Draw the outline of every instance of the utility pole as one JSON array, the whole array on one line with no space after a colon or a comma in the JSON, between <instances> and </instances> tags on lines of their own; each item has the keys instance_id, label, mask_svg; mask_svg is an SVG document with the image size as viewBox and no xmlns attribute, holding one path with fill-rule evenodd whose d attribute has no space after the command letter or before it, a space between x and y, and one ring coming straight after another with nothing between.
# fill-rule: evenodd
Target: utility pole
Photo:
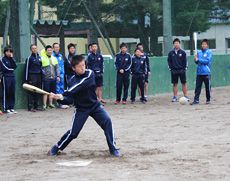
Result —
<instances>
[{"instance_id":1,"label":"utility pole","mask_svg":"<svg viewBox=\"0 0 230 181\"><path fill-rule=\"evenodd\" d=\"M23 62L25 61L28 56L30 52L31 37L30 30L30 15L29 4L29 0L19 0L18 6L19 10L19 41L20 57L20 61Z\"/></svg>"},{"instance_id":2,"label":"utility pole","mask_svg":"<svg viewBox=\"0 0 230 181\"><path fill-rule=\"evenodd\" d=\"M171 0L163 0L163 55L166 56L167 56L169 52L172 48L172 29L171 12Z\"/></svg>"}]
</instances>

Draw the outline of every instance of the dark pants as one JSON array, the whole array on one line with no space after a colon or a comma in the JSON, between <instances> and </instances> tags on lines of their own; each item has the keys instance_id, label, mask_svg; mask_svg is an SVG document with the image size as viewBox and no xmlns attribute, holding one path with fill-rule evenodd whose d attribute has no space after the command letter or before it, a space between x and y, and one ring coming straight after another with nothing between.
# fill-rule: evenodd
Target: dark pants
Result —
<instances>
[{"instance_id":1,"label":"dark pants","mask_svg":"<svg viewBox=\"0 0 230 181\"><path fill-rule=\"evenodd\" d=\"M9 77L5 77L4 75L3 80L3 102L2 100L3 106L3 111L5 112L7 110L14 109L15 101L15 77L13 76Z\"/></svg>"},{"instance_id":2,"label":"dark pants","mask_svg":"<svg viewBox=\"0 0 230 181\"><path fill-rule=\"evenodd\" d=\"M194 101L199 102L199 97L201 92L203 81L205 85L206 95L206 101L210 101L210 76L208 75L197 75L196 80L195 96Z\"/></svg>"},{"instance_id":3,"label":"dark pants","mask_svg":"<svg viewBox=\"0 0 230 181\"><path fill-rule=\"evenodd\" d=\"M86 121L89 116L91 116L104 131L105 137L106 135L107 143L108 145L110 150L112 150L116 149L115 147L115 143L113 129L111 120L109 116L102 106L97 106L97 107L91 110L85 111L80 111L76 110L75 115L74 113L72 125L70 130L69 130L65 133L57 144L57 145L60 150L64 150L67 145L74 139L77 138Z\"/></svg>"},{"instance_id":4,"label":"dark pants","mask_svg":"<svg viewBox=\"0 0 230 181\"><path fill-rule=\"evenodd\" d=\"M122 100L125 101L127 100L128 94L129 83L130 81L129 77L130 73L128 72L126 72L122 74L118 72L117 73L116 88L116 99L117 101L121 101L122 88L123 88L123 92L124 91Z\"/></svg>"},{"instance_id":5,"label":"dark pants","mask_svg":"<svg viewBox=\"0 0 230 181\"><path fill-rule=\"evenodd\" d=\"M144 100L144 89L145 79L145 75L143 74L134 74L133 76L132 74L131 87L131 101L135 101L137 86L138 85L140 89L141 95L141 100Z\"/></svg>"},{"instance_id":6,"label":"dark pants","mask_svg":"<svg viewBox=\"0 0 230 181\"><path fill-rule=\"evenodd\" d=\"M28 110L35 109L39 108L38 107L39 98L39 94L35 93L29 91L28 94ZM39 88L41 88L42 84L41 79L41 74L29 74L28 84L29 83L31 85L35 86Z\"/></svg>"}]
</instances>

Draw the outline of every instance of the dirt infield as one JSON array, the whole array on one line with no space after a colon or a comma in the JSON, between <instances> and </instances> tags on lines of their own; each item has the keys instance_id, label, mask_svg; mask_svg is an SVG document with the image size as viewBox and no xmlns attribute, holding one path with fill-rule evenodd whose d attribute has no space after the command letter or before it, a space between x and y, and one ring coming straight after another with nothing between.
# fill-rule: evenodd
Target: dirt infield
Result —
<instances>
[{"instance_id":1,"label":"dirt infield","mask_svg":"<svg viewBox=\"0 0 230 181\"><path fill-rule=\"evenodd\" d=\"M73 112L73 108L66 110L55 109L43 112L31 113L20 109L18 114L8 117L5 115L0 117L0 155L0 181L11 180L90 180L157 180L161 181L168 180L196 180L230 180L230 87L225 88L217 88L212 90L213 100L211 105L204 105L204 94L201 98L201 105L195 106L187 105L183 106L178 103L170 103L171 95L167 94L154 96L145 106L138 102L133 105L129 104L125 106L121 105L113 105L109 103L105 106L112 118L115 130L117 140L117 144L123 156L120 158L113 158L109 156L105 139L102 131L96 123L90 118L77 139L72 142L66 149L63 154L57 157L49 157L45 155L50 148L70 126ZM89 160L93 162L85 167L69 167L57 165L58 162L71 161L77 161L80 160ZM194 94L190 92L190 98Z\"/></svg>"}]
</instances>

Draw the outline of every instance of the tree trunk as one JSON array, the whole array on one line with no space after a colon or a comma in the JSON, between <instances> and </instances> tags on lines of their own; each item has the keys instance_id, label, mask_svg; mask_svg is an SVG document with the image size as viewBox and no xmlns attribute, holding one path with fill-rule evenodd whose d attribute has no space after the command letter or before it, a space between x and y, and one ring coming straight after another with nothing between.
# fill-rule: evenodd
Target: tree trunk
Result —
<instances>
[{"instance_id":1,"label":"tree trunk","mask_svg":"<svg viewBox=\"0 0 230 181\"><path fill-rule=\"evenodd\" d=\"M7 14L6 18L5 27L3 39L3 49L6 45L7 47L8 41L8 35L9 31L10 17L11 15L10 4L8 4L7 9Z\"/></svg>"}]
</instances>

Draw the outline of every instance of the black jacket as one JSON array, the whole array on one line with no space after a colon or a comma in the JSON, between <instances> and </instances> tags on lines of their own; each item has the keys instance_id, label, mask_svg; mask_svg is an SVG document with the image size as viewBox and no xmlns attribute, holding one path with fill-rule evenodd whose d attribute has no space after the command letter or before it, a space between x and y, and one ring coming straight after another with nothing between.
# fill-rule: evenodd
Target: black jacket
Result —
<instances>
[{"instance_id":1,"label":"black jacket","mask_svg":"<svg viewBox=\"0 0 230 181\"><path fill-rule=\"evenodd\" d=\"M41 56L40 58L39 54L35 54L33 53L26 59L25 66L25 80L28 81L30 73L31 74L38 74L42 75L42 67Z\"/></svg>"},{"instance_id":2,"label":"black jacket","mask_svg":"<svg viewBox=\"0 0 230 181\"><path fill-rule=\"evenodd\" d=\"M132 61L131 72L133 74L147 74L147 65L146 58L142 57L144 56L138 57L135 55L132 57Z\"/></svg>"},{"instance_id":3,"label":"black jacket","mask_svg":"<svg viewBox=\"0 0 230 181\"><path fill-rule=\"evenodd\" d=\"M176 73L179 72L177 73L184 72L187 68L188 64L187 63L187 59L185 51L184 51L181 49L180 48L176 54L176 51L174 49L173 50L169 52L168 57L168 66L169 70Z\"/></svg>"},{"instance_id":4,"label":"black jacket","mask_svg":"<svg viewBox=\"0 0 230 181\"><path fill-rule=\"evenodd\" d=\"M95 91L96 87L95 82L94 71L87 69L84 74L79 76L80 75L76 75L71 78L68 84L68 90L63 93L64 99L61 101L60 99L58 102L65 105L72 104L74 104L77 109L80 110L84 111L85 110L89 110L100 105L100 104L97 99L97 97Z\"/></svg>"},{"instance_id":5,"label":"black jacket","mask_svg":"<svg viewBox=\"0 0 230 181\"><path fill-rule=\"evenodd\" d=\"M2 75L5 77L10 77L14 76L14 71L17 67L16 63L14 59L14 58L4 56L1 60L0 63L0 72L2 72Z\"/></svg>"},{"instance_id":6,"label":"black jacket","mask_svg":"<svg viewBox=\"0 0 230 181\"><path fill-rule=\"evenodd\" d=\"M121 54L123 53L120 53L116 54L114 62L115 62L115 67L117 71L120 71L122 69L126 72L130 72L130 69L132 64L131 55L129 53Z\"/></svg>"},{"instance_id":7,"label":"black jacket","mask_svg":"<svg viewBox=\"0 0 230 181\"><path fill-rule=\"evenodd\" d=\"M95 53L91 53L88 55L87 62L88 69L90 69L94 71L96 77L97 76L103 74L104 70L104 61L102 55L98 53L94 54Z\"/></svg>"}]
</instances>

